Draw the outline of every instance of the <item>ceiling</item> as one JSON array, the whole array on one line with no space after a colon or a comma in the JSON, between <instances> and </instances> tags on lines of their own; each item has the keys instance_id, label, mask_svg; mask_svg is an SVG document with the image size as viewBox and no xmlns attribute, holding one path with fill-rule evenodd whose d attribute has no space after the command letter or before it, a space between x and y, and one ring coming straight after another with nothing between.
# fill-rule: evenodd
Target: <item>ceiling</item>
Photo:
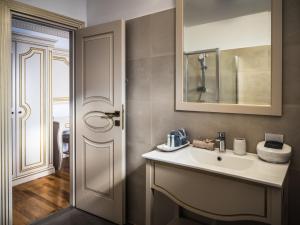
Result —
<instances>
[{"instance_id":1,"label":"ceiling","mask_svg":"<svg viewBox=\"0 0 300 225\"><path fill-rule=\"evenodd\" d=\"M271 10L271 0L184 0L184 22L185 26L193 26L212 22L222 20L233 18L237 17Z\"/></svg>"},{"instance_id":2,"label":"ceiling","mask_svg":"<svg viewBox=\"0 0 300 225\"><path fill-rule=\"evenodd\" d=\"M54 42L55 44L55 48L69 49L69 32L64 30L58 29L48 26L42 25L37 23L33 23L28 21L17 19L13 19L12 22L12 29L13 33L38 38L44 38Z\"/></svg>"}]
</instances>

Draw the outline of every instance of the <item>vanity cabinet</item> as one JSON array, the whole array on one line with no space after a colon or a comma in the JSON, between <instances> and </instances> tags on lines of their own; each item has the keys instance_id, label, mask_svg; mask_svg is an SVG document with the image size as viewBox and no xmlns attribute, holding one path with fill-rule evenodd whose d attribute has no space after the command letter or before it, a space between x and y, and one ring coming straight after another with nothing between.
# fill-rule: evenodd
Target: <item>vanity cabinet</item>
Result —
<instances>
[{"instance_id":1,"label":"vanity cabinet","mask_svg":"<svg viewBox=\"0 0 300 225\"><path fill-rule=\"evenodd\" d=\"M286 202L285 188L279 188L216 174L153 160L147 160L147 182L146 207L147 213L146 225L152 225L153 192L158 191L164 194L176 203L180 207L184 208L192 212L212 219L226 221L258 221L273 225L286 225L286 214L284 210Z\"/></svg>"}]
</instances>

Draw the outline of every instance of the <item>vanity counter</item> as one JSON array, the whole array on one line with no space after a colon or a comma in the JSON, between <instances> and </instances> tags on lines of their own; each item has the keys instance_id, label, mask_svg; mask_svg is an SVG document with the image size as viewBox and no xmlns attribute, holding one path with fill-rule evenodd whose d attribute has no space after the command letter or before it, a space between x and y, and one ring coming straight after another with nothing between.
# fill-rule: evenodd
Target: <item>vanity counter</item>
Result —
<instances>
[{"instance_id":1,"label":"vanity counter","mask_svg":"<svg viewBox=\"0 0 300 225\"><path fill-rule=\"evenodd\" d=\"M210 151L189 146L174 152L164 152L157 150L149 152L143 155L143 158L150 160L167 163L199 170L210 172L254 182L274 187L281 188L283 185L289 167L289 163L285 164L273 164L260 160L256 154L248 153L244 156L235 155L231 150L227 150L226 153L220 153L217 151Z\"/></svg>"}]
</instances>

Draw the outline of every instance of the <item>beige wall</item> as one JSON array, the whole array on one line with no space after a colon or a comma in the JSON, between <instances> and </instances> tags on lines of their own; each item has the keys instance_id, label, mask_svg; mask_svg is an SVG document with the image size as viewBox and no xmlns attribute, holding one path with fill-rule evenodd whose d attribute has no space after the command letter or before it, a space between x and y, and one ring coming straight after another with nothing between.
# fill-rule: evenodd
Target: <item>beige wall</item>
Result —
<instances>
[{"instance_id":1,"label":"beige wall","mask_svg":"<svg viewBox=\"0 0 300 225\"><path fill-rule=\"evenodd\" d=\"M248 142L248 151L255 152L255 147L258 141L262 140L265 132L283 133L287 143L291 144L294 148L292 166L290 176L290 197L289 201L290 209L290 225L300 225L300 218L299 214L300 202L299 192L300 188L300 150L298 146L300 138L300 124L299 120L300 110L300 65L299 61L300 55L300 0L284 0L284 39L283 104L283 116L279 117L207 113L174 112L175 46L175 11L171 10L127 21L127 74L128 78L127 91L128 128L127 135L127 167L128 179L127 183L128 211L128 221L137 225L144 225L145 183L145 161L141 158L142 154L164 141L166 135L172 128L185 127L189 132L191 138L202 136L215 136L217 131L225 131L227 135L227 146L232 149L232 141L234 137L245 137ZM157 201L156 215L164 219L156 224L164 224L172 215L174 205L159 194L160 205Z\"/></svg>"},{"instance_id":2,"label":"beige wall","mask_svg":"<svg viewBox=\"0 0 300 225\"><path fill-rule=\"evenodd\" d=\"M271 46L254 46L256 47L238 48L239 49L222 50L220 54L220 99L222 103L232 103L260 105L270 105L271 101ZM238 56L238 63L235 62L235 56ZM237 98L235 97L237 92Z\"/></svg>"},{"instance_id":3,"label":"beige wall","mask_svg":"<svg viewBox=\"0 0 300 225\"><path fill-rule=\"evenodd\" d=\"M184 32L184 50L188 52L200 49L212 49L217 47L221 50L233 49L266 45L270 45L271 41L271 11L266 11L237 17L215 21L189 27L185 27ZM213 12L202 3L202 9L199 4L199 14L202 11L208 10L212 18L214 18ZM216 7L216 11L220 10L221 13L221 7ZM226 10L224 10L224 14L226 14ZM198 41L200 37L202 41Z\"/></svg>"}]
</instances>

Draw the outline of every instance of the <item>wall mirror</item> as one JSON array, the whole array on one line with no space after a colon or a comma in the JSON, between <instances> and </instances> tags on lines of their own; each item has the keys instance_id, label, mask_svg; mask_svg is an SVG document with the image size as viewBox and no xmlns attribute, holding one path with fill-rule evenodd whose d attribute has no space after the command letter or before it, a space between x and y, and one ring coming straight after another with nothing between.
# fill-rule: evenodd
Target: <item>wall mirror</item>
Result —
<instances>
[{"instance_id":1,"label":"wall mirror","mask_svg":"<svg viewBox=\"0 0 300 225\"><path fill-rule=\"evenodd\" d=\"M265 115L275 115L280 116L282 112L282 0L177 0L177 7L176 11L177 17L176 64L176 110L233 113Z\"/></svg>"}]
</instances>

